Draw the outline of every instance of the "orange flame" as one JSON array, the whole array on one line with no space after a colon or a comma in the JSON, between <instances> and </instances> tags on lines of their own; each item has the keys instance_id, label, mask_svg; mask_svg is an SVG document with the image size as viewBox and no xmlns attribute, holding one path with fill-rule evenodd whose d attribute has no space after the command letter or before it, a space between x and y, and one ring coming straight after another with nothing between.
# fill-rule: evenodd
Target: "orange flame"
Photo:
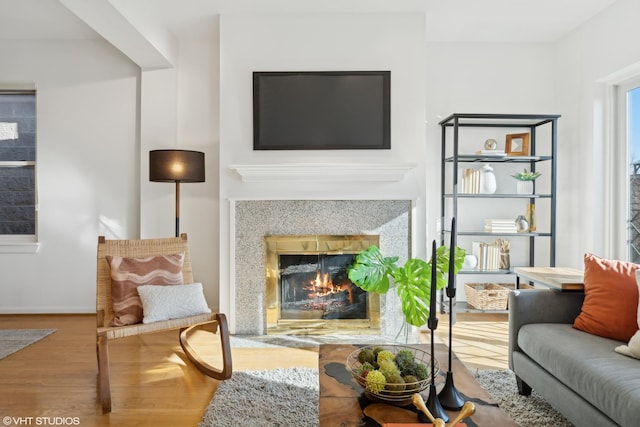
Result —
<instances>
[{"instance_id":1,"label":"orange flame","mask_svg":"<svg viewBox=\"0 0 640 427\"><path fill-rule=\"evenodd\" d=\"M334 284L330 278L327 272L322 275L318 272L314 280L311 281L308 286L304 287L304 289L309 291L309 298L315 298L322 297L346 291L348 295L349 304L353 304L352 285L349 283L342 283L338 285Z\"/></svg>"}]
</instances>

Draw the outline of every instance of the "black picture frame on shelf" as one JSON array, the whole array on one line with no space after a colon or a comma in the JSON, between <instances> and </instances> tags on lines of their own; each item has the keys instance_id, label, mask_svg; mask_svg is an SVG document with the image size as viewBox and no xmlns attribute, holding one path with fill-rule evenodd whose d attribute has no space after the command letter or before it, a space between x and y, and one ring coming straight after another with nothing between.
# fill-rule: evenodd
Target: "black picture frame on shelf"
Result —
<instances>
[{"instance_id":1,"label":"black picture frame on shelf","mask_svg":"<svg viewBox=\"0 0 640 427\"><path fill-rule=\"evenodd\" d=\"M345 71L257 72L253 72L253 150L336 150L391 149L391 134L390 129L391 71Z\"/></svg>"}]
</instances>

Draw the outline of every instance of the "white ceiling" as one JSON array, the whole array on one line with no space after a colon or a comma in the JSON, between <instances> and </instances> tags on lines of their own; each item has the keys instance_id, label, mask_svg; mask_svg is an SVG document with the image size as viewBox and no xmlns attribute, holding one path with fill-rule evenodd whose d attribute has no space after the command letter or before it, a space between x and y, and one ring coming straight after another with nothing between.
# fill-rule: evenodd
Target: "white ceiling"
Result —
<instances>
[{"instance_id":1,"label":"white ceiling","mask_svg":"<svg viewBox=\"0 0 640 427\"><path fill-rule=\"evenodd\" d=\"M147 20L154 21L178 35L193 31L204 25L209 25L213 16L224 13L424 13L426 22L426 40L433 41L522 42L553 42L567 34L618 0L314 0L84 0L112 4L126 17L128 12L133 12L136 17L143 13ZM99 38L96 33L57 0L0 0L0 39L76 39Z\"/></svg>"},{"instance_id":2,"label":"white ceiling","mask_svg":"<svg viewBox=\"0 0 640 427\"><path fill-rule=\"evenodd\" d=\"M98 35L56 0L0 0L0 40L35 39L75 39L98 38Z\"/></svg>"}]
</instances>

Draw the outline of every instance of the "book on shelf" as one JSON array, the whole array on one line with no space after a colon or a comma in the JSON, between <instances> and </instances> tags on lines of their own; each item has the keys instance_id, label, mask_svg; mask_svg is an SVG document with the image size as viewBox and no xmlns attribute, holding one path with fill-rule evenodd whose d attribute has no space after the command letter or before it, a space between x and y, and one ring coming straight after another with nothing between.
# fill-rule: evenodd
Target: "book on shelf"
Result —
<instances>
[{"instance_id":1,"label":"book on shelf","mask_svg":"<svg viewBox=\"0 0 640 427\"><path fill-rule=\"evenodd\" d=\"M517 233L517 228L514 220L510 219L485 219L484 224L484 232L505 233Z\"/></svg>"},{"instance_id":2,"label":"book on shelf","mask_svg":"<svg viewBox=\"0 0 640 427\"><path fill-rule=\"evenodd\" d=\"M481 175L480 171L474 168L466 168L462 169L459 175L461 184L459 188L460 188L460 193L469 194L478 194L480 191L480 183Z\"/></svg>"},{"instance_id":3,"label":"book on shelf","mask_svg":"<svg viewBox=\"0 0 640 427\"><path fill-rule=\"evenodd\" d=\"M472 253L477 259L477 270L482 271L500 271L500 262L501 246L495 243L477 242L472 242Z\"/></svg>"}]
</instances>

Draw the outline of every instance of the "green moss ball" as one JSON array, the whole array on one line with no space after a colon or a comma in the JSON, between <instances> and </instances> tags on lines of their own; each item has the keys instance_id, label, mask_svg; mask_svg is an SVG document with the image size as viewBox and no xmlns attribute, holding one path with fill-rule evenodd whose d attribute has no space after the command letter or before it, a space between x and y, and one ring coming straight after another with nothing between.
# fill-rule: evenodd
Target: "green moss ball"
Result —
<instances>
[{"instance_id":1,"label":"green moss ball","mask_svg":"<svg viewBox=\"0 0 640 427\"><path fill-rule=\"evenodd\" d=\"M392 391L401 391L405 390L405 382L403 378L398 374L394 375L392 375L388 377L387 378L387 382L386 386L387 390Z\"/></svg>"},{"instance_id":2,"label":"green moss ball","mask_svg":"<svg viewBox=\"0 0 640 427\"><path fill-rule=\"evenodd\" d=\"M372 349L366 348L362 350L361 350L358 355L358 361L363 364L366 363L373 363L376 359L376 358Z\"/></svg>"},{"instance_id":3,"label":"green moss ball","mask_svg":"<svg viewBox=\"0 0 640 427\"><path fill-rule=\"evenodd\" d=\"M378 346L373 348L373 351L376 358L376 360L378 355L381 351L385 351L385 348L383 347Z\"/></svg>"},{"instance_id":4,"label":"green moss ball","mask_svg":"<svg viewBox=\"0 0 640 427\"><path fill-rule=\"evenodd\" d=\"M384 351L379 352L377 356L377 363L379 364L383 361L387 360L394 361L395 357L395 355L391 352L387 350L382 350Z\"/></svg>"},{"instance_id":5,"label":"green moss ball","mask_svg":"<svg viewBox=\"0 0 640 427\"><path fill-rule=\"evenodd\" d=\"M408 390L415 390L419 389L418 378L412 375L406 375L402 378L406 384L405 385L405 389Z\"/></svg>"},{"instance_id":6,"label":"green moss ball","mask_svg":"<svg viewBox=\"0 0 640 427\"><path fill-rule=\"evenodd\" d=\"M369 372L366 377L366 389L374 393L378 393L384 389L386 384L386 380L384 376L381 372L375 370Z\"/></svg>"}]
</instances>

